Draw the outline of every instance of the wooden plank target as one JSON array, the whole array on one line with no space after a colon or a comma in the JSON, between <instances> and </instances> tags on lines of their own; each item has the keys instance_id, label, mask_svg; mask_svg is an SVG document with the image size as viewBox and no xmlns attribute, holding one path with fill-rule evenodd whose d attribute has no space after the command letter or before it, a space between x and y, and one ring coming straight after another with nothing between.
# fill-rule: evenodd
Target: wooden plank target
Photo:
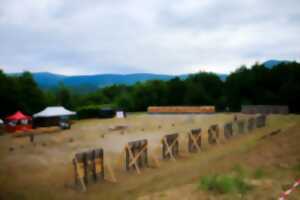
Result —
<instances>
[{"instance_id":1,"label":"wooden plank target","mask_svg":"<svg viewBox=\"0 0 300 200\"><path fill-rule=\"evenodd\" d=\"M239 134L243 134L245 131L245 122L242 120L238 121L237 120L238 130Z\"/></svg>"},{"instance_id":2,"label":"wooden plank target","mask_svg":"<svg viewBox=\"0 0 300 200\"><path fill-rule=\"evenodd\" d=\"M188 134L188 149L190 153L194 153L200 151L202 139L201 136L201 132L202 132L201 128L197 129L192 129Z\"/></svg>"},{"instance_id":3,"label":"wooden plank target","mask_svg":"<svg viewBox=\"0 0 300 200\"><path fill-rule=\"evenodd\" d=\"M219 127L216 123L215 125L211 125L208 130L208 143L211 144L217 144L219 137Z\"/></svg>"},{"instance_id":4,"label":"wooden plank target","mask_svg":"<svg viewBox=\"0 0 300 200\"><path fill-rule=\"evenodd\" d=\"M74 171L75 185L77 185L81 186L82 190L85 191L86 191L86 186L84 180L85 175L84 158L84 153L77 153L74 158L73 161Z\"/></svg>"},{"instance_id":5,"label":"wooden plank target","mask_svg":"<svg viewBox=\"0 0 300 200\"><path fill-rule=\"evenodd\" d=\"M86 185L90 183L92 179L95 182L99 180L104 180L104 156L103 149L96 149L94 150L85 152L77 153L75 155L73 161L75 176L75 183L76 185L80 185L85 192L86 189Z\"/></svg>"},{"instance_id":6,"label":"wooden plank target","mask_svg":"<svg viewBox=\"0 0 300 200\"><path fill-rule=\"evenodd\" d=\"M266 115L261 115L257 117L256 118L256 124L257 128L260 128L265 126L266 124Z\"/></svg>"},{"instance_id":7,"label":"wooden plank target","mask_svg":"<svg viewBox=\"0 0 300 200\"><path fill-rule=\"evenodd\" d=\"M231 122L227 123L224 125L224 136L227 140L228 139L233 136L233 123Z\"/></svg>"},{"instance_id":8,"label":"wooden plank target","mask_svg":"<svg viewBox=\"0 0 300 200\"><path fill-rule=\"evenodd\" d=\"M248 128L247 126L248 130L248 131L252 131L255 127L255 119L252 117L248 119Z\"/></svg>"},{"instance_id":9,"label":"wooden plank target","mask_svg":"<svg viewBox=\"0 0 300 200\"><path fill-rule=\"evenodd\" d=\"M138 172L136 173L140 173L140 168L143 168L148 167L148 142L145 138L144 140L140 140L134 141L128 143L125 148L126 160L126 166L125 166L127 171L134 169Z\"/></svg>"},{"instance_id":10,"label":"wooden plank target","mask_svg":"<svg viewBox=\"0 0 300 200\"><path fill-rule=\"evenodd\" d=\"M85 173L84 180L87 185L94 177L94 173L93 170L94 166L93 159L93 151L89 151L84 153L84 159Z\"/></svg>"},{"instance_id":11,"label":"wooden plank target","mask_svg":"<svg viewBox=\"0 0 300 200\"><path fill-rule=\"evenodd\" d=\"M177 160L175 159L179 154L179 146L178 137L179 137L178 133L174 133L174 134L165 135L162 140L162 155L163 159L168 159Z\"/></svg>"},{"instance_id":12,"label":"wooden plank target","mask_svg":"<svg viewBox=\"0 0 300 200\"><path fill-rule=\"evenodd\" d=\"M103 149L97 149L93 150L93 173L94 179L95 181L100 180L104 180L104 162L103 153Z\"/></svg>"}]
</instances>

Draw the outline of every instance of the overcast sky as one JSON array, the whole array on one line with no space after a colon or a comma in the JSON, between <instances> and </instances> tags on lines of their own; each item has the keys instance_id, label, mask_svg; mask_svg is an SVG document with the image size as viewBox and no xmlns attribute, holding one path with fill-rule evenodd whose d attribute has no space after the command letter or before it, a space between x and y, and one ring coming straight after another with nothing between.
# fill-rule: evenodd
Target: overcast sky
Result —
<instances>
[{"instance_id":1,"label":"overcast sky","mask_svg":"<svg viewBox=\"0 0 300 200\"><path fill-rule=\"evenodd\" d=\"M125 73L135 73L144 72L174 74L182 74L196 72L201 70L222 73L228 73L243 64L251 65L256 61L262 62L269 59L300 60L300 0L185 0L59 0L0 0L0 68L7 72L17 72L27 70L34 71L46 71L63 74Z\"/></svg>"}]
</instances>

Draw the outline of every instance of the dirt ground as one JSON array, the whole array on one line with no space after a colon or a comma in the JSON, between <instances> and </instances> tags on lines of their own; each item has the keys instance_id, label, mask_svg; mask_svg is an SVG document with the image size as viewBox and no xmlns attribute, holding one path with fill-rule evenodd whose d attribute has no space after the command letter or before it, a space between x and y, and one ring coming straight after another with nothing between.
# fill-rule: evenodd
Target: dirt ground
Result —
<instances>
[{"instance_id":1,"label":"dirt ground","mask_svg":"<svg viewBox=\"0 0 300 200\"><path fill-rule=\"evenodd\" d=\"M222 140L221 144L211 146L207 144L207 135L204 131L204 147L199 154L187 154L187 132L193 128L202 128L205 132L208 126L214 124L222 125L233 120L233 114L193 115L158 115L134 114L125 119L110 119L104 120L98 119L77 121L73 126L71 130L61 131L49 134L37 136L34 143L30 143L28 138L16 138L9 135L0 136L0 199L75 199L198 199L277 199L278 195L296 179L300 177L300 152L300 116L294 115L272 115L268 117L267 127L255 130L251 132L236 136L228 141ZM180 133L180 151L182 156L176 161L160 161L160 168L153 168L143 169L140 176L133 172L128 173L124 171L122 152L127 142L139 139L148 139L149 145L149 153L161 158L160 141L163 135L172 133ZM105 163L110 159L118 180L117 183L106 182L89 185L86 193L78 192L72 187L73 179L73 169L71 161L75 153L102 147L105 152ZM262 168L266 175L262 180L255 180L249 175L249 179L257 185L254 189L244 196L238 194L220 195L203 191L198 188L200 177L208 174L219 173L230 173L236 165L242 166L250 175L256 168ZM265 135L279 128L282 130L279 134L260 139ZM290 199L300 199L299 191L295 191ZM126 126L125 130L112 130L117 126ZM237 116L242 119L250 116L240 115Z\"/></svg>"}]
</instances>

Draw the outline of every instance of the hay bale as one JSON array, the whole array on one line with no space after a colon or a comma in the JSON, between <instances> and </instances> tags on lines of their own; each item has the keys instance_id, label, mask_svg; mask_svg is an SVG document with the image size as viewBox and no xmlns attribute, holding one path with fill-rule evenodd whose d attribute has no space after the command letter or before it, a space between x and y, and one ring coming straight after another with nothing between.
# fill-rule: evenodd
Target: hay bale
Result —
<instances>
[{"instance_id":1,"label":"hay bale","mask_svg":"<svg viewBox=\"0 0 300 200\"><path fill-rule=\"evenodd\" d=\"M213 106L151 106L147 108L148 113L169 113L167 114L174 113L214 113L215 111L215 107Z\"/></svg>"}]
</instances>

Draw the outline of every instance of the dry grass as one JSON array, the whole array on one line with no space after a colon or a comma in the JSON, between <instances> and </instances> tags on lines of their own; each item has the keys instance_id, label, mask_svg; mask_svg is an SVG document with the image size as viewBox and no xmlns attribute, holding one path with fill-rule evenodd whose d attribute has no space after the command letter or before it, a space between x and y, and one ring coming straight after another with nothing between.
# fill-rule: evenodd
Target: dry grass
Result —
<instances>
[{"instance_id":1,"label":"dry grass","mask_svg":"<svg viewBox=\"0 0 300 200\"><path fill-rule=\"evenodd\" d=\"M182 187L198 180L201 175L217 172L219 173L230 168L235 164L236 158L242 155L248 155L249 151L261 141L259 138L266 133L278 128L285 130L299 122L299 117L294 115L282 116L272 116L268 122L267 128L257 130L250 134L241 135L223 144L214 147L204 144L204 149L202 153L180 158L177 162L162 162L161 169L145 169L140 177L134 173L125 173L120 167L118 160L125 144L129 141L139 139L148 139L150 144L150 151L160 155L160 139L165 134L176 132L180 133L181 144L186 144L186 132L192 128L200 128L205 129L210 125L216 123L221 124L233 120L233 115L227 114L203 115L154 115L138 114L130 116L126 119L115 119L101 120L97 119L80 121L74 124L71 130L63 131L59 134L47 135L41 135L37 137L36 145L30 144L26 138L13 138L6 135L0 137L0 185L1 195L7 199L86 199L134 199L148 194L166 190L176 187ZM110 157L113 161L119 181L117 184L107 183L98 183L90 186L87 193L82 194L68 187L73 180L73 169L70 161L76 152L99 147L104 147L106 157ZM118 125L128 126L123 135L117 131L109 131L109 128ZM186 152L186 145L181 145L181 152ZM9 147L14 147L14 151L10 152ZM69 142L72 137L73 142Z\"/></svg>"}]
</instances>

